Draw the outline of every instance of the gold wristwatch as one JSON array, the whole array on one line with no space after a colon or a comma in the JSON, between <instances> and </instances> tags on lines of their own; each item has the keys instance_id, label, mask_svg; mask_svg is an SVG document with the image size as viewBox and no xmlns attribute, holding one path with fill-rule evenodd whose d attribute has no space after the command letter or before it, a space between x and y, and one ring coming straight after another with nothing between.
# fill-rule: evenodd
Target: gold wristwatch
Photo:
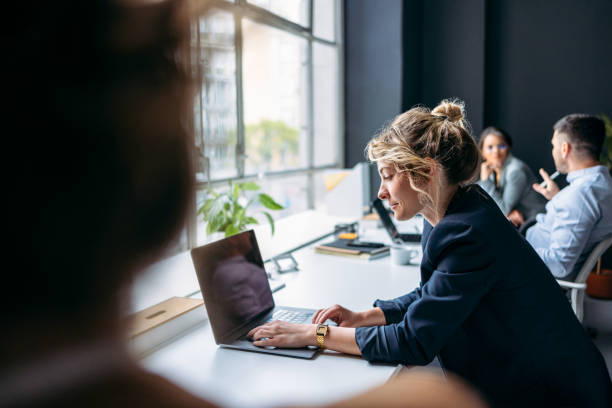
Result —
<instances>
[{"instance_id":1,"label":"gold wristwatch","mask_svg":"<svg viewBox=\"0 0 612 408\"><path fill-rule=\"evenodd\" d=\"M316 328L316 338L318 347L323 348L321 349L325 348L324 341L326 335L328 331L328 325L320 324L318 324Z\"/></svg>"}]
</instances>

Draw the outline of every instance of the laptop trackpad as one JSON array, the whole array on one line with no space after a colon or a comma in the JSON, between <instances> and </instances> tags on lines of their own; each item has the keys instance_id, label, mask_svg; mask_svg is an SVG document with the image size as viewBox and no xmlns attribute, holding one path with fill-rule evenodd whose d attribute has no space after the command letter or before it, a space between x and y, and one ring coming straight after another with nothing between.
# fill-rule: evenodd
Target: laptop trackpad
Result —
<instances>
[{"instance_id":1,"label":"laptop trackpad","mask_svg":"<svg viewBox=\"0 0 612 408\"><path fill-rule=\"evenodd\" d=\"M262 347L255 346L251 340L244 339L234 341L230 344L221 344L222 347L232 348L236 349L245 350L263 353L302 358L306 358L308 359L313 357L319 349L315 347L293 348Z\"/></svg>"}]
</instances>

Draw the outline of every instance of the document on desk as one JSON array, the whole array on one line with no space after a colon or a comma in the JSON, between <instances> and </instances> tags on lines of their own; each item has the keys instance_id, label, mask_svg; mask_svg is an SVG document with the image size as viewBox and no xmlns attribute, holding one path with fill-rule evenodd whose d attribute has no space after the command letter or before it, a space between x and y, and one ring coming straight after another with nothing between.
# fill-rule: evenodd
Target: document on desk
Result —
<instances>
[{"instance_id":1,"label":"document on desk","mask_svg":"<svg viewBox=\"0 0 612 408\"><path fill-rule=\"evenodd\" d=\"M387 256L389 253L390 247L385 245L381 246L373 246L367 245L361 246L353 244L353 240L341 239L336 239L333 241L315 246L315 252L323 254L342 256L357 259L372 260Z\"/></svg>"}]
</instances>

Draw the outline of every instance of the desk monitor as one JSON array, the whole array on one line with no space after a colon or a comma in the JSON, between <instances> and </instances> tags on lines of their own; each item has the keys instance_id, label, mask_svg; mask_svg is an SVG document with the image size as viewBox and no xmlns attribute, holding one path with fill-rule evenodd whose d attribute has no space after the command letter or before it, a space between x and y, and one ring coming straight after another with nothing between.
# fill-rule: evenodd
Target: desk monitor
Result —
<instances>
[{"instance_id":1,"label":"desk monitor","mask_svg":"<svg viewBox=\"0 0 612 408\"><path fill-rule=\"evenodd\" d=\"M357 163L352 169L332 170L326 170L323 175L326 191L324 200L327 214L337 216L351 218L356 220L362 217L368 209L370 197L370 172L368 163Z\"/></svg>"}]
</instances>

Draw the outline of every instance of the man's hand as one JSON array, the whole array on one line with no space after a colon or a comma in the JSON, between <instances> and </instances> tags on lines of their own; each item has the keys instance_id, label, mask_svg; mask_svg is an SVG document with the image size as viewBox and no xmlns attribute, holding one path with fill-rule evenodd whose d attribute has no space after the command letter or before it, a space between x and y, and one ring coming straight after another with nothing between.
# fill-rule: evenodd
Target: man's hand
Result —
<instances>
[{"instance_id":1,"label":"man's hand","mask_svg":"<svg viewBox=\"0 0 612 408\"><path fill-rule=\"evenodd\" d=\"M544 187L536 183L532 185L533 189L537 192L544 196L548 200L552 199L560 190L558 186L550 177L548 173L544 170L540 168L539 172L545 183L546 183Z\"/></svg>"},{"instance_id":2,"label":"man's hand","mask_svg":"<svg viewBox=\"0 0 612 408\"><path fill-rule=\"evenodd\" d=\"M513 224L516 228L517 227L521 226L524 222L524 218L522 214L517 210L515 209L510 212L507 217Z\"/></svg>"}]
</instances>

